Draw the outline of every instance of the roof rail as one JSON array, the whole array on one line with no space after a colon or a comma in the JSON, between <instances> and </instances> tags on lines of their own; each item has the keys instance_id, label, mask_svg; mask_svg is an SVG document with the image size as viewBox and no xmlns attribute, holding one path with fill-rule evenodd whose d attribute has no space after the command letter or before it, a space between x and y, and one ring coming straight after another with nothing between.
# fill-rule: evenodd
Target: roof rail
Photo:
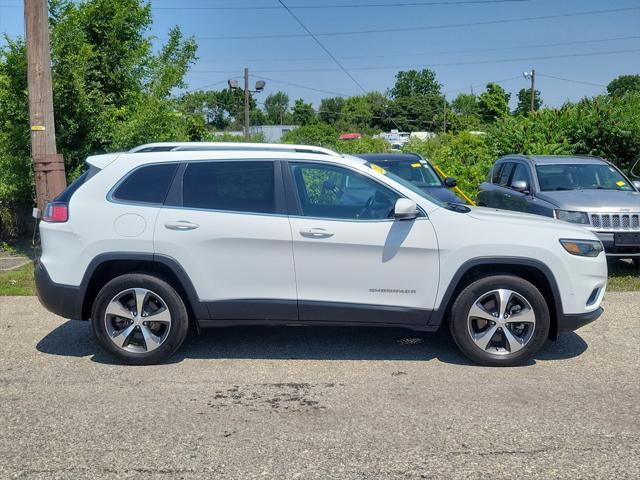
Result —
<instances>
[{"instance_id":1,"label":"roof rail","mask_svg":"<svg viewBox=\"0 0 640 480\"><path fill-rule=\"evenodd\" d=\"M292 152L321 154L333 156L341 156L339 153L325 148L315 146L303 145L281 144L225 142L159 142L155 143L144 144L133 148L127 152L130 153L166 152L175 151L259 151Z\"/></svg>"}]
</instances>

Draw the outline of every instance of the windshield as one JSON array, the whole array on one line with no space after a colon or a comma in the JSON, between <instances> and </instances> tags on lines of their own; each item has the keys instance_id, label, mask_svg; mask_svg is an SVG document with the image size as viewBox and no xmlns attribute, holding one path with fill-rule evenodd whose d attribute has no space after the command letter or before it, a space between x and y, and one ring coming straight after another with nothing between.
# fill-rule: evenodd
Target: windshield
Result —
<instances>
[{"instance_id":1,"label":"windshield","mask_svg":"<svg viewBox=\"0 0 640 480\"><path fill-rule=\"evenodd\" d=\"M619 171L610 165L604 164L555 164L553 165L540 165L536 166L540 188L543 191L578 190L590 190L595 189L629 191L633 191L633 187L629 183Z\"/></svg>"},{"instance_id":2,"label":"windshield","mask_svg":"<svg viewBox=\"0 0 640 480\"><path fill-rule=\"evenodd\" d=\"M372 162L386 170L408 181L421 188L430 187L442 187L441 180L429 164L423 161L415 160L406 160L408 161L388 162L384 161Z\"/></svg>"},{"instance_id":3,"label":"windshield","mask_svg":"<svg viewBox=\"0 0 640 480\"><path fill-rule=\"evenodd\" d=\"M375 171L384 175L400 184L413 192L435 204L441 207L450 209L452 207L426 192L411 182L401 177L378 165L366 162L365 165Z\"/></svg>"}]
</instances>

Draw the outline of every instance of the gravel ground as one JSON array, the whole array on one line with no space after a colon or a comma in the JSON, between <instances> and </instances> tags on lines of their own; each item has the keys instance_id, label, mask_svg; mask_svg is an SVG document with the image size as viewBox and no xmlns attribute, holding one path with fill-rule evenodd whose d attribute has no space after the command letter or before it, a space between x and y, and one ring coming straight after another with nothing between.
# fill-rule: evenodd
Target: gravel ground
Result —
<instances>
[{"instance_id":1,"label":"gravel ground","mask_svg":"<svg viewBox=\"0 0 640 480\"><path fill-rule=\"evenodd\" d=\"M88 323L64 320L45 311L34 297L0 297L0 478L46 479L133 478L307 479L536 478L640 478L640 292L607 294L604 316L597 322L548 344L530 365L518 368L491 369L471 365L458 353L447 333L419 334L393 329L335 328L235 328L211 330L190 339L168 365L134 368L114 363L92 340Z\"/></svg>"}]
</instances>

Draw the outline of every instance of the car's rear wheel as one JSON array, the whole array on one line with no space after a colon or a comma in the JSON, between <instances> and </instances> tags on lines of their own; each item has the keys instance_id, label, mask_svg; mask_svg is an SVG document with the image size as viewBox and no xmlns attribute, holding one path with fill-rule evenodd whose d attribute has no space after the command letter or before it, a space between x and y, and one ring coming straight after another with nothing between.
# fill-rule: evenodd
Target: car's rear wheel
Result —
<instances>
[{"instance_id":1,"label":"car's rear wheel","mask_svg":"<svg viewBox=\"0 0 640 480\"><path fill-rule=\"evenodd\" d=\"M544 343L548 335L550 323L549 309L543 296L533 284L519 277L508 275L494 275L476 280L465 288L454 302L451 312L450 327L453 338L463 353L476 363L491 366L510 366L522 364L536 353Z\"/></svg>"},{"instance_id":2,"label":"car's rear wheel","mask_svg":"<svg viewBox=\"0 0 640 480\"><path fill-rule=\"evenodd\" d=\"M188 329L188 314L182 299L172 286L162 279L146 274L128 274L117 277L106 284L99 292L94 303L92 314L92 324L94 333L100 344L110 353L129 364L147 365L162 362L171 356L180 346L186 337Z\"/></svg>"}]
</instances>

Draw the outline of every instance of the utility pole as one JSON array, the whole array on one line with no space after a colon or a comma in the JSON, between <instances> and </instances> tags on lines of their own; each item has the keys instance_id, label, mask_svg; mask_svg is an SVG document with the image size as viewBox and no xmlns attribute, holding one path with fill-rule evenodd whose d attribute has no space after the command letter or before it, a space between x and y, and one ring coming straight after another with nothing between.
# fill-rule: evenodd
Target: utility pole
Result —
<instances>
[{"instance_id":1,"label":"utility pole","mask_svg":"<svg viewBox=\"0 0 640 480\"><path fill-rule=\"evenodd\" d=\"M244 84L243 88L244 106L244 124L243 131L245 140L250 140L250 93L259 93L263 91L266 84L264 81L257 81L255 85L255 90L250 90L249 85L249 69L245 67L244 70ZM240 89L237 79L229 79L228 84L230 89Z\"/></svg>"},{"instance_id":2,"label":"utility pole","mask_svg":"<svg viewBox=\"0 0 640 480\"><path fill-rule=\"evenodd\" d=\"M48 9L48 0L25 0L24 7L27 48L27 68L28 94L31 140L31 150L34 166L36 194L36 206L41 209L66 187L65 169L62 155L57 154L55 136L52 90L51 62L49 36Z\"/></svg>"},{"instance_id":3,"label":"utility pole","mask_svg":"<svg viewBox=\"0 0 640 480\"><path fill-rule=\"evenodd\" d=\"M446 133L447 127L447 104L446 97L447 96L443 95L444 109L444 113L443 118L444 116L443 125L443 133Z\"/></svg>"},{"instance_id":4,"label":"utility pole","mask_svg":"<svg viewBox=\"0 0 640 480\"><path fill-rule=\"evenodd\" d=\"M536 98L535 83L535 69L533 69L529 72L523 72L523 75L525 79L527 79L531 80L530 101L531 99L530 110L531 113L535 112L535 102Z\"/></svg>"},{"instance_id":5,"label":"utility pole","mask_svg":"<svg viewBox=\"0 0 640 480\"><path fill-rule=\"evenodd\" d=\"M249 76L249 69L245 67L244 70L244 134L245 140L250 140L250 115Z\"/></svg>"},{"instance_id":6,"label":"utility pole","mask_svg":"<svg viewBox=\"0 0 640 480\"><path fill-rule=\"evenodd\" d=\"M532 69L531 72L531 113L535 112L535 69Z\"/></svg>"}]
</instances>

